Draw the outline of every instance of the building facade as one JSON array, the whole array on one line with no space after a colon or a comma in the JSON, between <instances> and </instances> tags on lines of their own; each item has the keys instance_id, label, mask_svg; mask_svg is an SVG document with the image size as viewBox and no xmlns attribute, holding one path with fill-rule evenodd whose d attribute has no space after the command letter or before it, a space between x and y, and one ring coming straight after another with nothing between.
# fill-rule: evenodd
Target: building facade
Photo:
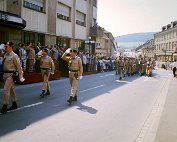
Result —
<instances>
[{"instance_id":1,"label":"building facade","mask_svg":"<svg viewBox=\"0 0 177 142\"><path fill-rule=\"evenodd\" d=\"M101 27L96 24L96 26L95 24L92 28L91 26L90 33L91 37L95 40L95 53L98 54L102 54L102 56L104 56L109 57L114 56L115 52L114 54L114 38L111 32L106 31L105 29Z\"/></svg>"},{"instance_id":2,"label":"building facade","mask_svg":"<svg viewBox=\"0 0 177 142\"><path fill-rule=\"evenodd\" d=\"M24 43L31 42L35 44L39 41L42 45L55 44L64 47L75 47L79 48L84 45L84 41L87 40L90 35L90 28L96 23L97 19L97 0L1 0L0 3L0 43L2 43L9 40L13 41L16 45L21 42Z\"/></svg>"},{"instance_id":3,"label":"building facade","mask_svg":"<svg viewBox=\"0 0 177 142\"><path fill-rule=\"evenodd\" d=\"M156 59L160 60L161 61L165 61L169 60L171 61L175 59L177 59L177 21L173 21L175 22L170 22L172 23L162 27L162 31L158 33L157 32L154 36L154 41L155 49L154 51Z\"/></svg>"}]
</instances>

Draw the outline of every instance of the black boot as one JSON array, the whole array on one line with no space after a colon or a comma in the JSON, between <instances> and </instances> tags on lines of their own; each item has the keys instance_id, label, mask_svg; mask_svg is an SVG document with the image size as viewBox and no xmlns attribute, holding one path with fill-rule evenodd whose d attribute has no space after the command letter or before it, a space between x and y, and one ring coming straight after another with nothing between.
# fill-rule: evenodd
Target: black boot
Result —
<instances>
[{"instance_id":1,"label":"black boot","mask_svg":"<svg viewBox=\"0 0 177 142\"><path fill-rule=\"evenodd\" d=\"M48 95L50 95L50 91L48 89L47 92L45 93L46 97Z\"/></svg>"},{"instance_id":2,"label":"black boot","mask_svg":"<svg viewBox=\"0 0 177 142\"><path fill-rule=\"evenodd\" d=\"M73 100L73 97L71 95L70 98L66 101L70 104L71 104Z\"/></svg>"},{"instance_id":3,"label":"black boot","mask_svg":"<svg viewBox=\"0 0 177 142\"><path fill-rule=\"evenodd\" d=\"M72 101L77 101L77 96L74 96Z\"/></svg>"},{"instance_id":4,"label":"black boot","mask_svg":"<svg viewBox=\"0 0 177 142\"><path fill-rule=\"evenodd\" d=\"M7 106L8 105L4 104L1 109L0 112L0 113L5 114L7 111Z\"/></svg>"},{"instance_id":5,"label":"black boot","mask_svg":"<svg viewBox=\"0 0 177 142\"><path fill-rule=\"evenodd\" d=\"M42 92L40 96L42 97L40 98L44 98L45 92L45 90L42 90Z\"/></svg>"},{"instance_id":6,"label":"black boot","mask_svg":"<svg viewBox=\"0 0 177 142\"><path fill-rule=\"evenodd\" d=\"M17 105L17 103L15 102L13 102L11 107L6 110L8 111L13 110L18 108Z\"/></svg>"}]
</instances>

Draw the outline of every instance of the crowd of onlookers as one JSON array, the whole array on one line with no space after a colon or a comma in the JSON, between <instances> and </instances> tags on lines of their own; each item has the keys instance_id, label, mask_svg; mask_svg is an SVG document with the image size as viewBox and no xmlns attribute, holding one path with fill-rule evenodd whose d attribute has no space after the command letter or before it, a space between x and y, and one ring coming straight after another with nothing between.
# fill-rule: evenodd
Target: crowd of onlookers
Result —
<instances>
[{"instance_id":1,"label":"crowd of onlookers","mask_svg":"<svg viewBox=\"0 0 177 142\"><path fill-rule=\"evenodd\" d=\"M40 72L40 57L42 54L42 48L44 48L44 47L48 49L48 55L53 59L55 66L55 70L57 71L59 70L66 75L68 72L68 66L67 62L61 59L61 57L64 52L67 48L66 46L65 48L57 45L51 45L43 46L38 43L36 45L30 42L29 42L25 44L21 43L19 43L17 48L13 51L19 56L21 65L24 71L27 72ZM98 72L111 71L115 69L115 59L112 57L108 57L104 56L100 53L94 54L90 54L86 51L78 51L78 56L80 56L82 60L84 73L89 72ZM171 67L173 62L165 61L167 62L158 62L157 60L157 66L167 69L172 69L172 67ZM2 70L2 65L4 52L3 49L3 44L1 44L0 47L0 73Z\"/></svg>"},{"instance_id":2,"label":"crowd of onlookers","mask_svg":"<svg viewBox=\"0 0 177 142\"><path fill-rule=\"evenodd\" d=\"M48 54L53 60L55 65L55 69L56 71L59 70L66 73L68 72L67 62L61 59L61 57L64 52L67 48L64 48L60 46L55 45L51 45L43 46L38 43L36 45L30 42L29 42L25 44L19 42L18 47L13 51L19 56L20 62L22 67L25 72L40 72L40 57L42 54L42 48L44 48L44 47L48 49ZM78 51L78 56L82 57L80 58L82 59L84 72L102 72L115 69L114 68L114 59L110 57L109 58L104 56L103 57L101 53L99 54L90 54L86 51ZM3 53L4 55L3 49L4 48L0 47L0 64L2 67ZM3 46L3 45L4 44L0 45Z\"/></svg>"}]
</instances>

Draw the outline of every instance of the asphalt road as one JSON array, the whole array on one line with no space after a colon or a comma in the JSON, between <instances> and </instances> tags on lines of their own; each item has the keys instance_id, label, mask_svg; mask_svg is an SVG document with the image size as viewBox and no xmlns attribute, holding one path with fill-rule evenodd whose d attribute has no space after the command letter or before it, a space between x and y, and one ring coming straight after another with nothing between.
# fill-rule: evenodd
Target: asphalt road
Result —
<instances>
[{"instance_id":1,"label":"asphalt road","mask_svg":"<svg viewBox=\"0 0 177 142\"><path fill-rule=\"evenodd\" d=\"M146 128L150 126L148 121L150 117L153 117L152 112L157 102L159 102L159 98L167 91L170 78L169 71L163 70L155 70L153 73L153 77L140 76L138 75L127 77L120 81L114 72L108 72L84 76L82 80L80 80L78 88L78 101L69 106L66 101L68 99L70 91L69 81L67 78L56 81L51 81L51 96L48 96L42 99L40 97L42 83L38 83L29 85L17 86L16 89L18 99L19 109L0 116L0 142L57 142L133 142L140 142L142 137L146 135ZM1 99L2 101L2 94Z\"/></svg>"}]
</instances>

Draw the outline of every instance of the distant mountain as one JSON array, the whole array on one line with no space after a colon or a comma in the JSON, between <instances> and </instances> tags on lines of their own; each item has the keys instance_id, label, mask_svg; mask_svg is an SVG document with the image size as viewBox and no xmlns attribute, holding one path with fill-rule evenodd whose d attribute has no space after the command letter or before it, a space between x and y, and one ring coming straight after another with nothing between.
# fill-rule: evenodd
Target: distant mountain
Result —
<instances>
[{"instance_id":1,"label":"distant mountain","mask_svg":"<svg viewBox=\"0 0 177 142\"><path fill-rule=\"evenodd\" d=\"M154 34L157 32L146 32L142 33L136 33L124 35L116 37L115 36L115 41L118 41L118 43L121 42L146 42L146 41L154 38Z\"/></svg>"}]
</instances>

